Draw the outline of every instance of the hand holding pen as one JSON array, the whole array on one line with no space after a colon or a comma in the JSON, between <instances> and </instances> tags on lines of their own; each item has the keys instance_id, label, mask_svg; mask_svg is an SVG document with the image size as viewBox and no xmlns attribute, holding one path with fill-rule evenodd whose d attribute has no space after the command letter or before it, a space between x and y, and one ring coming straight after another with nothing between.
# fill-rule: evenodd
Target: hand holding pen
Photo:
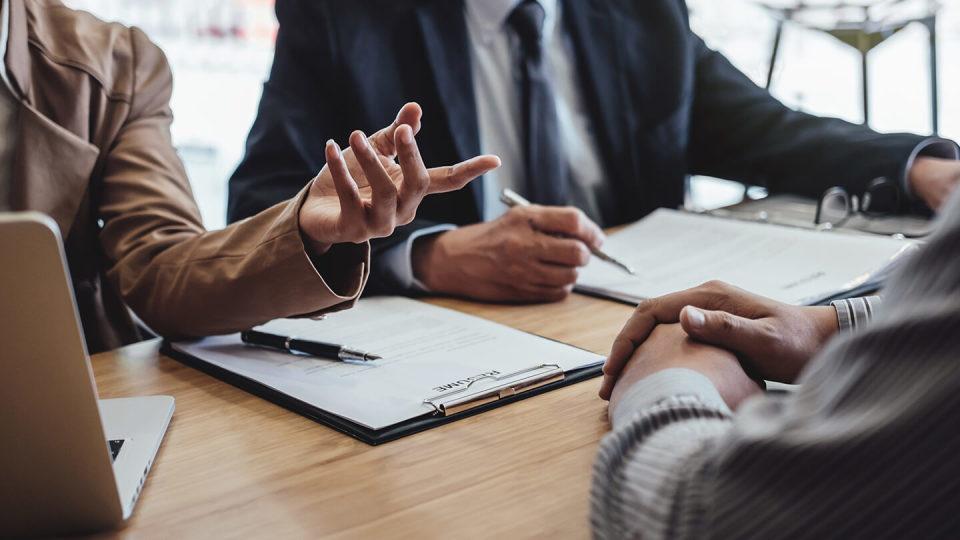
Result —
<instances>
[{"instance_id":1,"label":"hand holding pen","mask_svg":"<svg viewBox=\"0 0 960 540\"><path fill-rule=\"evenodd\" d=\"M592 255L619 268L630 275L636 275L636 271L630 266L606 253L599 248L595 247L589 247ZM510 207L519 207L530 206L531 203L514 191L509 189L503 189L500 198L503 203Z\"/></svg>"},{"instance_id":2,"label":"hand holding pen","mask_svg":"<svg viewBox=\"0 0 960 540\"><path fill-rule=\"evenodd\" d=\"M593 259L593 249L603 246L604 235L600 227L576 207L517 204L492 220L462 226L440 233L423 237L414 242L411 254L413 276L434 293L495 302L548 302L561 301L571 293L579 276L579 271Z\"/></svg>"}]
</instances>

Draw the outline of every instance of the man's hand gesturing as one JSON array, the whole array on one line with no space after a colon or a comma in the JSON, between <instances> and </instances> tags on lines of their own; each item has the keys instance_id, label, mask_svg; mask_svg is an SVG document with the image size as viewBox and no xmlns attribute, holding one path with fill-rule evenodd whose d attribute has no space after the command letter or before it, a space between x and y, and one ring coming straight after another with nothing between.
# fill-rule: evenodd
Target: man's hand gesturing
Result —
<instances>
[{"instance_id":1,"label":"man's hand gesturing","mask_svg":"<svg viewBox=\"0 0 960 540\"><path fill-rule=\"evenodd\" d=\"M496 156L484 155L453 165L426 169L414 138L420 126L421 111L419 105L411 103L404 106L393 123L368 138L358 130L350 135L350 148L343 152L334 141L328 141L325 151L327 164L313 180L308 196L300 210L299 221L301 232L311 240L315 254L323 254L335 243L361 243L373 238L389 236L397 226L412 222L420 203L426 195L460 189L473 179L499 166L501 161Z\"/></svg>"}]
</instances>

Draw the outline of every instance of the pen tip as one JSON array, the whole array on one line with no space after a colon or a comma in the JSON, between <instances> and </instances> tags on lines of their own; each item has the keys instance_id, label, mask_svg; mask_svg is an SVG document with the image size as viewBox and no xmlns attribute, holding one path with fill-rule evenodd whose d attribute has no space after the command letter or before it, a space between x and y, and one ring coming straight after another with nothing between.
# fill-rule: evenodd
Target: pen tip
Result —
<instances>
[{"instance_id":1,"label":"pen tip","mask_svg":"<svg viewBox=\"0 0 960 540\"><path fill-rule=\"evenodd\" d=\"M378 360L382 359L382 356L377 355L373 354L365 354L365 359L369 361Z\"/></svg>"}]
</instances>

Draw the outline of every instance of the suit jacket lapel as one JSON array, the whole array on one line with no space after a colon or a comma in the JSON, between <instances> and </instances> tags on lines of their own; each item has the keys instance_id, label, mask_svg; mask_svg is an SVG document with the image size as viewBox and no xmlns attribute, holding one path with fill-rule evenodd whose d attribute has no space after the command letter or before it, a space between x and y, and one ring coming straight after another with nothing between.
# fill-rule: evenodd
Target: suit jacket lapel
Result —
<instances>
[{"instance_id":1,"label":"suit jacket lapel","mask_svg":"<svg viewBox=\"0 0 960 540\"><path fill-rule=\"evenodd\" d=\"M10 205L13 210L33 210L45 213L57 222L64 237L69 235L98 158L99 152L95 146L55 124L32 107L22 102L19 110L17 147L14 156L11 178Z\"/></svg>"},{"instance_id":2,"label":"suit jacket lapel","mask_svg":"<svg viewBox=\"0 0 960 540\"><path fill-rule=\"evenodd\" d=\"M620 222L630 204L636 205L639 194L636 143L633 138L639 118L627 93L627 69L622 48L621 28L608 0L563 0L563 17L573 42L582 92L593 124L600 138L599 145L607 176L614 185L616 193L627 195L617 197L620 205L619 216L612 216L613 221Z\"/></svg>"},{"instance_id":3,"label":"suit jacket lapel","mask_svg":"<svg viewBox=\"0 0 960 540\"><path fill-rule=\"evenodd\" d=\"M462 2L451 0L434 0L418 7L417 14L429 62L431 66L438 94L446 112L448 125L458 156L458 160L464 160L480 153L479 130L473 85L470 49ZM473 192L479 215L483 216L483 187L481 181L474 181L468 185ZM432 110L424 113L432 115Z\"/></svg>"}]
</instances>

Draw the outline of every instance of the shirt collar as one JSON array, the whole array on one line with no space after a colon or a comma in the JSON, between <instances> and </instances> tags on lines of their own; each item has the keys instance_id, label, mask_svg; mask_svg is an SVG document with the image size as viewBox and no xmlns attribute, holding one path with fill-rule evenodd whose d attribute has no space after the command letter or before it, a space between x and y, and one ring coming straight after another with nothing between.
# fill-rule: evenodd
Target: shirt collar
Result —
<instances>
[{"instance_id":1,"label":"shirt collar","mask_svg":"<svg viewBox=\"0 0 960 540\"><path fill-rule=\"evenodd\" d=\"M483 42L487 44L503 29L507 19L512 11L522 0L466 0L466 14L470 23L480 30ZM544 27L543 31L545 36L549 36L556 19L558 8L558 0L537 0L544 9L545 15Z\"/></svg>"}]
</instances>

